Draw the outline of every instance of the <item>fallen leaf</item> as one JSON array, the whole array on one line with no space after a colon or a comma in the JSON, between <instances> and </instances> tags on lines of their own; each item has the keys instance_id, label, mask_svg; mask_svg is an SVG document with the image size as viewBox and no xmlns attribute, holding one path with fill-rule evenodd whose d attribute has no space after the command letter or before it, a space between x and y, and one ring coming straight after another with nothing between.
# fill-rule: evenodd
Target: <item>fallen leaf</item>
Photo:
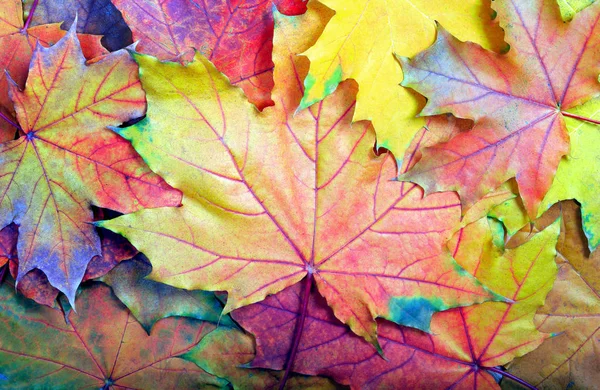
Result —
<instances>
[{"instance_id":1,"label":"fallen leaf","mask_svg":"<svg viewBox=\"0 0 600 390\"><path fill-rule=\"evenodd\" d=\"M97 229L101 242L101 248L102 256L97 256L92 259L88 265L85 273L83 279L85 281L98 278L105 275L122 261L132 259L138 252L128 241L121 236L105 229ZM93 211L95 221L114 218L122 214L110 210L94 208Z\"/></svg>"},{"instance_id":2,"label":"fallen leaf","mask_svg":"<svg viewBox=\"0 0 600 390\"><path fill-rule=\"evenodd\" d=\"M4 0L0 6L0 45L1 49L0 54L0 143L14 140L18 127L13 105L8 94L8 82L4 69L8 72L13 80L22 88L25 84L33 51L37 41L46 46L50 46L64 36L65 32L61 31L58 24L35 27L24 26L21 0ZM84 49L84 55L89 59L107 53L101 45L99 36L79 35Z\"/></svg>"},{"instance_id":3,"label":"fallen leaf","mask_svg":"<svg viewBox=\"0 0 600 390\"><path fill-rule=\"evenodd\" d=\"M39 0L31 21L32 26L54 23L62 23L62 27L66 30L70 29L73 22L77 16L77 32L91 34L102 36L102 44L111 51L119 50L133 43L131 31L125 22L121 14L109 0ZM25 11L29 13L33 0L26 0Z\"/></svg>"},{"instance_id":4,"label":"fallen leaf","mask_svg":"<svg viewBox=\"0 0 600 390\"><path fill-rule=\"evenodd\" d=\"M215 328L213 324L182 318L171 318L163 320L156 324L151 335L147 334L128 311L112 296L108 287L100 285L84 288L78 299L77 313L70 311L67 324L60 311L37 305L16 295L13 286L6 284L0 286L0 332L3 336L0 340L0 380L5 380L13 388L171 388L179 387L188 388L225 387L225 381L207 373L194 364L177 357L192 349L204 336Z\"/></svg>"},{"instance_id":5,"label":"fallen leaf","mask_svg":"<svg viewBox=\"0 0 600 390\"><path fill-rule=\"evenodd\" d=\"M18 292L27 298L31 299L39 304L54 308L56 307L59 291L50 284L45 274L38 269L33 269L23 276L17 287ZM18 273L19 262L17 257L14 257L9 263L9 272L14 278Z\"/></svg>"},{"instance_id":6,"label":"fallen leaf","mask_svg":"<svg viewBox=\"0 0 600 390\"><path fill-rule=\"evenodd\" d=\"M350 78L355 79L359 85L356 110L353 121L371 120L377 133L378 145L390 149L399 159L404 155L413 137L425 123L424 118L414 118L425 101L410 90L398 86L403 78L402 70L394 57L394 53L406 56L413 56L431 45L435 38L435 19L463 40L473 41L493 50L499 50L504 47L502 31L493 20L489 0L448 0L444 1L416 0L389 1L385 0L321 0L322 3L336 12L316 44L305 52L311 62L310 70L304 82L306 89L300 108L305 108L321 100L333 92L341 81Z\"/></svg>"},{"instance_id":7,"label":"fallen leaf","mask_svg":"<svg viewBox=\"0 0 600 390\"><path fill-rule=\"evenodd\" d=\"M516 197L508 200L506 202L491 209L488 215L502 222L506 229L509 236L512 236L525 226L531 222L520 197ZM515 188L515 191L518 195L518 190ZM514 187L516 187L517 187L516 182Z\"/></svg>"},{"instance_id":8,"label":"fallen leaf","mask_svg":"<svg viewBox=\"0 0 600 390\"><path fill-rule=\"evenodd\" d=\"M115 294L127 307L148 333L154 324L161 319L169 317L180 316L201 320L230 327L236 326L228 316L222 316L222 303L216 298L214 293L205 291L189 291L176 288L144 278L150 273L152 267L141 258L136 258L121 263L106 275L99 279L110 286Z\"/></svg>"},{"instance_id":9,"label":"fallen leaf","mask_svg":"<svg viewBox=\"0 0 600 390\"><path fill-rule=\"evenodd\" d=\"M17 255L16 251L17 231L18 231L16 225L11 224L0 230L0 267L1 267L8 263L11 259Z\"/></svg>"},{"instance_id":10,"label":"fallen leaf","mask_svg":"<svg viewBox=\"0 0 600 390\"><path fill-rule=\"evenodd\" d=\"M271 93L273 86L272 72L273 64L271 59L273 31L272 7L277 6L280 11L290 15L302 14L306 10L305 0L268 0L258 2L254 0L112 0L132 29L134 40L140 41L136 49L140 52L155 56L162 60L178 61L185 63L193 59L195 49L211 60L219 70L229 77L232 83L241 87L250 101L260 109L272 104Z\"/></svg>"},{"instance_id":11,"label":"fallen leaf","mask_svg":"<svg viewBox=\"0 0 600 390\"><path fill-rule=\"evenodd\" d=\"M600 187L600 181L595 173L600 170L598 163L600 156L595 147L600 140L594 124L570 118L565 119L571 142L571 153L561 160L556 175L550 188L540 206L538 218L554 204L562 200L575 199L581 204L582 226L587 238L589 250L594 251L600 242L600 203L595 195ZM502 221L507 228L509 235L514 234L530 222L523 205L519 198L513 198L492 209L489 215ZM600 99L596 98L574 109L573 113L593 119L600 119Z\"/></svg>"},{"instance_id":12,"label":"fallen leaf","mask_svg":"<svg viewBox=\"0 0 600 390\"><path fill-rule=\"evenodd\" d=\"M232 384L234 389L272 389L279 388L282 372L246 368L242 366L254 357L254 342L252 337L239 330L224 327L217 329L204 337L198 345L181 357L193 362L214 375L227 380ZM336 384L325 378L312 376L292 375L286 384L285 389L310 389L319 390L340 389L345 387Z\"/></svg>"},{"instance_id":13,"label":"fallen leaf","mask_svg":"<svg viewBox=\"0 0 600 390\"><path fill-rule=\"evenodd\" d=\"M472 122L467 120L455 118L451 115L429 117L425 126L414 137L407 151L406 158L402 160L402 164L400 172L405 172L411 169L422 157L422 150L428 147L447 140L452 137L461 132L469 130L472 126ZM463 214L461 222L455 226L453 231L457 231L462 228L480 219L496 210L504 204L509 202L513 202L518 196L518 192L515 185L509 181L493 191L487 194L480 200L470 208L462 210ZM521 216L522 212L517 214ZM513 215L505 215L508 217Z\"/></svg>"},{"instance_id":14,"label":"fallen leaf","mask_svg":"<svg viewBox=\"0 0 600 390\"><path fill-rule=\"evenodd\" d=\"M105 229L97 229L101 242L101 248L102 256L95 256L88 264L82 281L98 278L107 273L122 261L130 259L136 255L137 251L123 237ZM49 283L48 279L44 273L38 269L33 269L21 278L17 288L22 295L46 306L55 307L59 291ZM10 272L13 278L18 277L18 266L17 245L18 229L12 224L0 231L0 242L3 242L4 253L9 253L10 263ZM107 218L115 213L97 208L94 212L95 220ZM2 256L0 251L0 259Z\"/></svg>"},{"instance_id":15,"label":"fallen leaf","mask_svg":"<svg viewBox=\"0 0 600 390\"><path fill-rule=\"evenodd\" d=\"M441 27L435 44L412 60L402 59L405 75L404 84L427 96L428 102L420 115L435 115L449 112L458 117L475 120L474 129L459 134L449 141L425 150L424 156L408 174L403 175L401 179L415 182L425 188L426 193L451 190L458 192L464 205L472 204L510 178L515 177L519 187L519 192L529 216L535 219L541 201L550 187L561 157L569 152L569 142L564 117L578 118L596 124L600 122L573 114L572 109L600 94L600 51L595 49L600 43L600 3L589 6L570 23L562 23L556 2L545 0L522 2L509 0L494 3L501 25L506 30L506 40L512 46L507 54L501 55L486 50L474 44L460 42Z\"/></svg>"},{"instance_id":16,"label":"fallen leaf","mask_svg":"<svg viewBox=\"0 0 600 390\"><path fill-rule=\"evenodd\" d=\"M28 271L37 268L44 273L52 285L64 293L73 303L76 290L91 259L101 254L100 240L90 223L93 219L90 204L123 212L130 212L145 207L173 206L180 203L180 193L170 187L159 177L151 172L127 141L105 128L144 115L145 99L137 74L137 67L126 51L111 53L86 66L75 31L71 29L66 36L51 48L37 47L33 55L30 72L24 93L12 84L11 91L23 136L0 145L0 228L13 222L19 225L18 251L19 263L18 283Z\"/></svg>"},{"instance_id":17,"label":"fallen leaf","mask_svg":"<svg viewBox=\"0 0 600 390\"><path fill-rule=\"evenodd\" d=\"M600 381L598 350L600 346L600 253L595 252L590 256L581 227L581 220L579 208L574 202L568 201L554 207L549 213L560 210L563 216L561 235L557 248L558 252L559 274L554 287L548 296L545 306L539 310L536 316L536 323L541 332L551 332L558 335L546 341L536 350L513 362L510 367L510 372L527 380L541 389L594 389ZM536 230L547 224L548 218L544 217L536 224Z\"/></svg>"},{"instance_id":18,"label":"fallen leaf","mask_svg":"<svg viewBox=\"0 0 600 390\"><path fill-rule=\"evenodd\" d=\"M596 1L597 0L557 0L562 18L565 21L569 21L573 19L576 14Z\"/></svg>"},{"instance_id":19,"label":"fallen leaf","mask_svg":"<svg viewBox=\"0 0 600 390\"><path fill-rule=\"evenodd\" d=\"M56 299L58 295L58 290L51 286L43 273L36 269L26 274L22 279L18 286L18 290L22 295L39 303L54 308ZM0 267L7 264L8 272L5 267L2 271L2 277L5 273L10 273L13 277L17 274L18 264L17 249L18 227L13 223L0 230Z\"/></svg>"},{"instance_id":20,"label":"fallen leaf","mask_svg":"<svg viewBox=\"0 0 600 390\"><path fill-rule=\"evenodd\" d=\"M600 189L600 152L597 147L600 143L600 129L599 125L570 118L565 118L571 142L571 152L569 156L563 159L559 165L555 178L540 208L540 214L558 201L569 199L576 199L581 205L581 212L584 231L588 241L589 250L594 251L600 243L600 200L598 196ZM572 112L600 121L600 98L588 102Z\"/></svg>"},{"instance_id":21,"label":"fallen leaf","mask_svg":"<svg viewBox=\"0 0 600 390\"><path fill-rule=\"evenodd\" d=\"M416 185L396 181L397 171L394 157L390 153L374 154L375 134L368 121L351 125L357 85L347 81L326 101L293 115L303 94L301 81L308 70L308 59L294 55L313 43L325 22L317 2L304 16L292 18L276 14L278 26L275 38L275 106L259 113L207 59L197 54L195 61L184 67L176 63L163 63L147 55L136 54L149 103L148 117L133 126L113 129L131 142L152 169L184 193L183 207L146 210L97 224L121 234L149 258L154 268L149 278L184 289L226 290L229 294L224 313L261 300L303 279L310 285L314 281L340 320L348 324L353 331L377 345L375 316L427 330L432 312L499 298L459 268L443 245L460 219L460 207L455 193L436 194L425 199ZM416 319L412 312L424 313Z\"/></svg>"},{"instance_id":22,"label":"fallen leaf","mask_svg":"<svg viewBox=\"0 0 600 390\"><path fill-rule=\"evenodd\" d=\"M336 319L332 311L315 290L311 292L306 317L295 360L288 364L292 371L312 375L326 375L355 389L408 388L498 388L491 374L507 375L498 366L506 364L514 358L534 349L548 336L538 332L533 323L534 312L542 305L556 275L555 246L559 230L558 222L538 234L522 246L502 252L492 245L486 218L468 226L454 240L457 258L463 265L491 286L514 300L514 304L491 302L437 313L433 316L430 334L398 326L390 322L379 320L378 332L385 359L368 344ZM306 292L299 283L261 302L233 311L232 317L256 337L257 351L251 366L281 370L286 364ZM469 242L484 244L475 250Z\"/></svg>"}]
</instances>

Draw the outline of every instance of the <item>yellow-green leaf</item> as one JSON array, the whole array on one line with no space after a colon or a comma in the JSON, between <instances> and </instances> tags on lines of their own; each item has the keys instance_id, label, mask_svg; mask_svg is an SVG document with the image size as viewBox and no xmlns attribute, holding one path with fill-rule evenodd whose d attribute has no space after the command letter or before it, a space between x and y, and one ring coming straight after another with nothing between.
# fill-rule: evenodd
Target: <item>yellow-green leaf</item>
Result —
<instances>
[{"instance_id":1,"label":"yellow-green leaf","mask_svg":"<svg viewBox=\"0 0 600 390\"><path fill-rule=\"evenodd\" d=\"M595 250L600 243L600 199L598 195L600 191L600 132L597 124L568 117L565 118L571 141L571 149L570 154L562 159L551 187L540 206L540 214L558 201L569 199L576 199L581 205L581 211L583 228L588 241L588 246L591 251ZM600 121L600 97L572 110L576 114Z\"/></svg>"},{"instance_id":2,"label":"yellow-green leaf","mask_svg":"<svg viewBox=\"0 0 600 390\"><path fill-rule=\"evenodd\" d=\"M597 0L557 0L560 10L561 16L564 21L568 21L572 20L577 13L590 5Z\"/></svg>"}]
</instances>

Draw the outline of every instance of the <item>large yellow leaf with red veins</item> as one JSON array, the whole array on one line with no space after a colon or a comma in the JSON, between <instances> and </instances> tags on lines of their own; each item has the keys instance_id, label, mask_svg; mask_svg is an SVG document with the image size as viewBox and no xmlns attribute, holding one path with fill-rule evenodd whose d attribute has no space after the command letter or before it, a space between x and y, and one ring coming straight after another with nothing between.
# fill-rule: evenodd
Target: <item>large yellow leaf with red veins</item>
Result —
<instances>
[{"instance_id":1,"label":"large yellow leaf with red veins","mask_svg":"<svg viewBox=\"0 0 600 390\"><path fill-rule=\"evenodd\" d=\"M563 23L555 0L505 0L493 2L501 25L506 30L506 40L512 46L507 54L497 54L470 43L463 43L441 28L436 43L431 47L411 60L402 59L405 72L404 84L425 95L429 100L420 115L435 115L448 112L462 118L474 119L475 124L472 130L460 134L448 141L426 150L422 159L403 179L418 182L427 192L454 190L460 194L463 205L471 204L508 179L516 178L524 205L530 217L535 218L541 201L550 187L561 158L569 152L569 140L564 117L571 117L591 123L598 129L600 121L573 113L573 109L600 94L600 49L600 3L596 3L581 11L572 22Z\"/></svg>"},{"instance_id":2,"label":"large yellow leaf with red veins","mask_svg":"<svg viewBox=\"0 0 600 390\"><path fill-rule=\"evenodd\" d=\"M561 235L557 248L558 252L559 274L554 287L548 296L545 306L540 309L536 316L536 323L541 331L558 333L556 336L544 342L539 348L513 363L510 367L510 372L522 377L541 389L596 389L600 380L600 358L598 352L600 345L600 255L597 251L590 255L581 226L580 209L573 201L563 202L548 213L556 215L556 211L562 210L563 220ZM539 221L536 230L542 227L547 221Z\"/></svg>"},{"instance_id":3,"label":"large yellow leaf with red veins","mask_svg":"<svg viewBox=\"0 0 600 390\"><path fill-rule=\"evenodd\" d=\"M11 78L22 88L25 84L31 58L36 42L40 42L43 46L50 46L64 36L65 32L60 29L60 24L52 24L29 28L25 26L23 20L22 3L18 0L3 0L0 6L0 61L0 142L5 142L14 139L18 127L13 106L8 94L8 81L5 70L9 73ZM100 36L80 34L79 36L85 57L89 59L108 53L100 43Z\"/></svg>"},{"instance_id":4,"label":"large yellow leaf with red veins","mask_svg":"<svg viewBox=\"0 0 600 390\"><path fill-rule=\"evenodd\" d=\"M430 46L435 40L435 20L439 22L462 40L474 41L492 50L499 50L504 47L502 31L493 20L489 0L319 0L325 5L336 12L316 44L305 52L311 62L309 74L304 82L306 89L300 108L308 107L334 92L341 80L352 78L360 84L354 120L371 120L377 133L379 145L390 149L398 158L402 158L414 135L426 123L422 118L414 118L424 104L424 99L399 85L403 78L403 71L394 57L394 53L404 56L413 56Z\"/></svg>"},{"instance_id":5,"label":"large yellow leaf with red veins","mask_svg":"<svg viewBox=\"0 0 600 390\"><path fill-rule=\"evenodd\" d=\"M126 213L136 211L143 207L174 206L180 203L180 193L150 171L128 142L106 128L143 115L145 110L145 97L137 75L138 67L125 51L114 52L87 66L73 29L62 40L50 48L37 47L34 53L25 90L21 92L13 83L10 93L14 102L20 126L24 135L18 139L0 145L0 228L14 222L19 226L18 251L19 263L18 281L30 270L37 268L46 274L51 284L66 294L72 302L87 265L93 257L101 255L100 241L91 223L93 217L90 204Z\"/></svg>"},{"instance_id":6,"label":"large yellow leaf with red veins","mask_svg":"<svg viewBox=\"0 0 600 390\"><path fill-rule=\"evenodd\" d=\"M498 298L459 268L443 245L460 219L460 205L454 193L435 194L424 199L418 186L398 182L395 160L391 154L374 155L375 133L367 121L351 125L357 87L348 81L324 102L294 115L303 93L302 80L308 69L308 59L294 55L314 42L323 24L322 5L314 5L308 15L291 19L277 14L275 45L275 106L260 113L201 54L186 67L173 63L162 63L150 56L136 54L149 103L148 117L134 126L115 130L130 140L154 171L184 193L183 207L142 211L99 224L125 236L153 262L152 279L187 289L227 290L229 294L225 312L256 302L304 279L310 284L314 281L337 315L357 333L376 343L374 318L379 316L427 330L432 312Z\"/></svg>"}]
</instances>

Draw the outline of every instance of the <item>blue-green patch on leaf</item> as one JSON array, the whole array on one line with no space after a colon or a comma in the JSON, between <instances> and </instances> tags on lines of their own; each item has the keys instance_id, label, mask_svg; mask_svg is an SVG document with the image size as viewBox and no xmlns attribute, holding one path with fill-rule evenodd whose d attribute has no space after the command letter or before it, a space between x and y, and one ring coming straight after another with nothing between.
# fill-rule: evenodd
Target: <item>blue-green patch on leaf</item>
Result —
<instances>
[{"instance_id":1,"label":"blue-green patch on leaf","mask_svg":"<svg viewBox=\"0 0 600 390\"><path fill-rule=\"evenodd\" d=\"M449 308L443 302L440 298L406 297L393 297L390 301L389 307L390 315L390 320L401 325L407 326L419 329L426 332L430 332L430 324L433 313L445 310Z\"/></svg>"}]
</instances>

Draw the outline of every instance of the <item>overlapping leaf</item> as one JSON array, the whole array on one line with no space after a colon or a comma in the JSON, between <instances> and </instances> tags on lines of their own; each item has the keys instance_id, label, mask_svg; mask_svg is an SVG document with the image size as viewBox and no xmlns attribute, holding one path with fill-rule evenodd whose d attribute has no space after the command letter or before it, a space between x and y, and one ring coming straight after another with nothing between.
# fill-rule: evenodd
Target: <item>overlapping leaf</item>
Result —
<instances>
[{"instance_id":1,"label":"overlapping leaf","mask_svg":"<svg viewBox=\"0 0 600 390\"><path fill-rule=\"evenodd\" d=\"M59 1L49 0L39 0L31 21L31 26L53 23L62 23L63 29L69 29L77 16L77 32L102 36L102 42L107 49L114 51L126 47L132 43L131 31L123 19L123 17L110 0L63 0ZM33 0L26 0L27 3L26 10L29 11Z\"/></svg>"},{"instance_id":2,"label":"overlapping leaf","mask_svg":"<svg viewBox=\"0 0 600 390\"><path fill-rule=\"evenodd\" d=\"M273 65L271 58L273 31L272 7L276 5L281 12L292 15L304 12L306 6L304 0L268 0L264 1L246 0L165 0L113 0L132 30L134 39L140 41L137 50L157 57L162 60L186 62L192 60L195 48L211 60L219 70L229 77L231 82L241 87L253 104L260 108L273 104L270 96L273 85L272 73Z\"/></svg>"},{"instance_id":3,"label":"overlapping leaf","mask_svg":"<svg viewBox=\"0 0 600 390\"><path fill-rule=\"evenodd\" d=\"M600 242L600 221L597 217L600 213L600 204L596 196L597 190L600 186L598 171L598 163L599 157L596 146L599 141L595 124L571 118L565 118L571 142L571 153L562 159L553 182L540 207L539 216L554 204L562 200L575 199L581 204L582 227L587 238L589 250L594 251ZM508 230L509 235L513 235L520 229L530 222L523 205L519 198L513 198L492 209L489 215L502 221ZM575 114L595 120L600 118L600 99L596 98L573 110Z\"/></svg>"},{"instance_id":4,"label":"overlapping leaf","mask_svg":"<svg viewBox=\"0 0 600 390\"><path fill-rule=\"evenodd\" d=\"M536 310L542 305L556 275L555 248L559 227L556 223L516 249L502 251L494 246L487 221L483 219L461 230L451 244L459 262L491 286L514 300L513 304L493 302L436 313L431 324L431 334L401 327L386 321L379 321L379 337L386 360L382 358L370 345L354 335L337 320L322 298L312 290L304 328L295 361L291 365L293 371L313 375L317 374L330 376L340 383L350 384L354 389L406 388L498 388L490 372L502 373L496 366L506 364L514 358L534 349L547 337L536 330L532 320ZM257 355L252 366L276 369L284 366L301 311L304 292L299 283L261 302L232 312L237 321L257 337Z\"/></svg>"},{"instance_id":5,"label":"overlapping leaf","mask_svg":"<svg viewBox=\"0 0 600 390\"><path fill-rule=\"evenodd\" d=\"M153 262L152 279L186 289L225 290L230 294L224 312L259 301L305 278L307 283L315 282L335 313L357 333L376 345L374 318L379 316L427 330L432 312L491 299L500 299L459 268L443 245L461 216L457 197L452 192L423 198L418 186L395 181L398 172L392 154L374 155L375 134L366 121L351 126L356 88L351 82L341 85L337 92L319 105L293 115L303 93L301 81L309 68L307 59L293 55L314 43L324 19L321 5L315 5L308 15L291 19L280 15L275 42L275 106L260 113L200 54L186 68L176 63L162 63L149 56L136 54L149 102L148 117L130 128L114 129L132 142L154 171L184 193L183 207L147 210L99 224L124 235Z\"/></svg>"},{"instance_id":6,"label":"overlapping leaf","mask_svg":"<svg viewBox=\"0 0 600 390\"><path fill-rule=\"evenodd\" d=\"M141 257L122 263L101 279L105 283L109 284L115 294L126 306L149 334L154 324L164 318L178 316L203 320L217 325L217 329L202 338L201 342L180 357L196 364L207 372L226 380L236 389L270 389L277 388L283 373L256 369L250 370L240 367L254 358L254 343L252 337L246 334L226 315L221 314L223 304L216 298L214 293L203 291L189 291L179 289L143 278L150 270L149 264ZM287 383L286 389L329 389L337 388L331 381L324 378L296 375Z\"/></svg>"},{"instance_id":7,"label":"overlapping leaf","mask_svg":"<svg viewBox=\"0 0 600 390\"><path fill-rule=\"evenodd\" d=\"M413 56L432 44L435 37L435 20L439 21L462 40L475 41L492 50L498 50L503 47L502 32L496 23L492 22L489 1L457 0L444 1L414 0L389 1L385 0L359 0L350 2L343 0L322 0L321 2L336 13L315 45L305 52L311 62L310 71L305 81L306 91L300 107L306 107L319 101L333 92L342 80L352 78L358 82L359 90L354 120L371 120L377 133L379 145L390 149L398 158L402 158L414 135L425 123L422 118L414 118L425 102L409 90L398 86L403 77L402 70L393 55Z\"/></svg>"},{"instance_id":8,"label":"overlapping leaf","mask_svg":"<svg viewBox=\"0 0 600 390\"><path fill-rule=\"evenodd\" d=\"M144 207L154 207L179 204L181 195L148 169L129 143L106 128L143 115L145 111L145 98L137 74L137 67L126 51L114 52L87 66L75 32L72 28L67 35L55 45L48 49L38 46L35 50L25 90L21 92L14 84L11 91L23 136L15 140L0 145L0 226L4 227L13 222L19 225L18 251L19 263L18 282L30 270L37 268L46 274L50 283L63 292L73 302L76 289L91 258L101 255L100 241L91 223L92 217L91 204L123 212L131 212Z\"/></svg>"},{"instance_id":9,"label":"overlapping leaf","mask_svg":"<svg viewBox=\"0 0 600 390\"><path fill-rule=\"evenodd\" d=\"M506 40L512 47L507 54L501 55L485 50L475 44L459 42L441 27L436 43L429 49L410 61L402 60L406 75L402 85L410 86L426 96L428 101L421 115L431 115L448 112L458 117L473 119L476 123L472 130L458 135L447 142L426 150L424 158L403 179L414 181L423 186L427 193L446 190L455 190L460 194L463 204L471 204L485 194L510 178L515 177L527 212L533 219L537 214L539 205L550 186L561 157L570 151L564 116L577 117L570 110L600 94L598 79L600 72L600 3L593 4L584 10L570 23L563 23L556 2L547 0L521 2L514 0L493 2L501 24L506 32ZM593 123L591 118L581 118Z\"/></svg>"},{"instance_id":10,"label":"overlapping leaf","mask_svg":"<svg viewBox=\"0 0 600 390\"><path fill-rule=\"evenodd\" d=\"M571 142L571 152L569 156L561 161L552 185L541 206L541 212L560 200L575 199L580 202L584 231L587 238L590 251L595 250L600 243L600 200L598 196L600 189L600 152L598 146L600 142L600 127L599 125L570 118L565 118ZM600 121L600 99L594 99L573 111L574 113Z\"/></svg>"},{"instance_id":11,"label":"overlapping leaf","mask_svg":"<svg viewBox=\"0 0 600 390\"><path fill-rule=\"evenodd\" d=\"M176 357L192 349L208 332L216 328L212 324L189 319L165 319L156 324L151 335L147 334L128 311L112 296L108 287L99 285L84 289L78 299L77 313L70 311L67 324L61 312L36 305L17 296L13 286L6 284L0 287L0 332L3 336L0 340L0 383L3 388L172 388L178 386L188 388L225 387L227 382L209 374L194 364Z\"/></svg>"},{"instance_id":12,"label":"overlapping leaf","mask_svg":"<svg viewBox=\"0 0 600 390\"><path fill-rule=\"evenodd\" d=\"M562 18L565 21L569 21L573 19L576 14L596 1L597 0L557 0Z\"/></svg>"},{"instance_id":13,"label":"overlapping leaf","mask_svg":"<svg viewBox=\"0 0 600 390\"><path fill-rule=\"evenodd\" d=\"M5 70L9 73L11 78L22 88L25 84L26 79L33 50L37 41L46 46L50 46L64 36L65 32L61 31L58 24L35 27L24 26L21 2L17 0L4 0L0 6L0 64L0 143L15 139L17 127L13 105L8 94L8 81ZM100 43L100 37L84 35L80 35L85 57L89 59L107 53Z\"/></svg>"},{"instance_id":14,"label":"overlapping leaf","mask_svg":"<svg viewBox=\"0 0 600 390\"><path fill-rule=\"evenodd\" d=\"M17 228L13 223L3 228L0 232L0 267L6 265L12 258L17 256L16 251L17 232Z\"/></svg>"},{"instance_id":15,"label":"overlapping leaf","mask_svg":"<svg viewBox=\"0 0 600 390\"><path fill-rule=\"evenodd\" d=\"M143 278L151 272L151 266L141 258L136 258L121 264L99 280L111 286L115 294L128 308L148 333L153 325L161 319L169 317L180 316L202 320L231 327L236 327L228 316L221 316L223 306L213 293L204 291L189 291L179 289Z\"/></svg>"},{"instance_id":16,"label":"overlapping leaf","mask_svg":"<svg viewBox=\"0 0 600 390\"><path fill-rule=\"evenodd\" d=\"M236 329L222 327L205 336L198 345L182 356L183 358L194 362L207 371L219 377L227 380L232 384L234 389L255 389L259 390L280 388L280 381L284 372L246 368L242 366L254 357L254 342L252 337ZM335 384L332 381L321 377L311 376L293 375L287 382L284 388L289 390L294 389L307 389L318 390L341 389L346 388ZM223 351L227 351L224 355Z\"/></svg>"},{"instance_id":17,"label":"overlapping leaf","mask_svg":"<svg viewBox=\"0 0 600 390\"><path fill-rule=\"evenodd\" d=\"M100 229L99 234L101 242L101 248L102 256L95 256L89 263L82 280L84 281L101 277L107 273L123 260L131 259L138 252L123 237L107 230ZM59 290L52 286L43 272L38 269L33 269L22 277L18 285L18 291L28 298L50 307L54 307ZM10 273L15 279L18 274L18 266L17 245L18 229L12 224L0 231L0 258L10 258ZM95 219L101 219L108 218L111 214L105 210L95 210Z\"/></svg>"},{"instance_id":18,"label":"overlapping leaf","mask_svg":"<svg viewBox=\"0 0 600 390\"><path fill-rule=\"evenodd\" d=\"M510 372L522 377L541 389L593 389L600 382L598 349L600 345L600 254L596 252L590 255L580 227L581 221L577 205L573 202L562 202L560 208L564 221L558 248L559 274L554 288L549 295L545 306L539 310L536 316L536 323L541 331L557 333L557 336L545 341L539 348L520 359L516 360L510 367ZM538 229L548 221L539 221Z\"/></svg>"}]
</instances>

